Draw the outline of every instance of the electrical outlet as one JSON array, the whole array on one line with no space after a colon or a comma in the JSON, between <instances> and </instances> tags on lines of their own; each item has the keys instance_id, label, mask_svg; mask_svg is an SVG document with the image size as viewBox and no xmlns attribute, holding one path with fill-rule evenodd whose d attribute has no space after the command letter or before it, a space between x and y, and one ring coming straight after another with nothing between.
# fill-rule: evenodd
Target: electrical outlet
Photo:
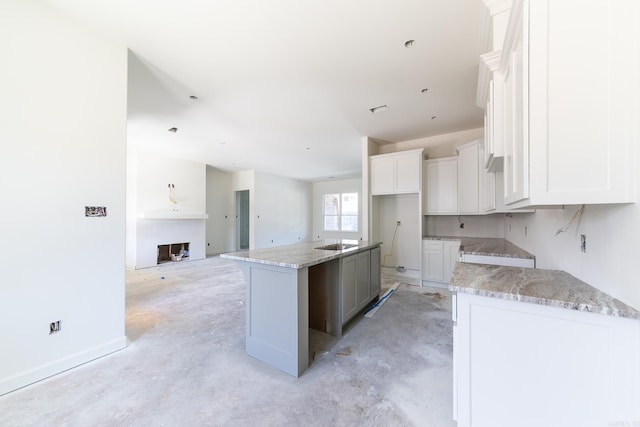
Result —
<instances>
[{"instance_id":1,"label":"electrical outlet","mask_svg":"<svg viewBox=\"0 0 640 427\"><path fill-rule=\"evenodd\" d=\"M54 321L49 324L49 333L50 335L58 332L61 330L61 321Z\"/></svg>"},{"instance_id":2,"label":"electrical outlet","mask_svg":"<svg viewBox=\"0 0 640 427\"><path fill-rule=\"evenodd\" d=\"M582 234L581 237L581 251L582 253L586 253L586 235Z\"/></svg>"}]
</instances>

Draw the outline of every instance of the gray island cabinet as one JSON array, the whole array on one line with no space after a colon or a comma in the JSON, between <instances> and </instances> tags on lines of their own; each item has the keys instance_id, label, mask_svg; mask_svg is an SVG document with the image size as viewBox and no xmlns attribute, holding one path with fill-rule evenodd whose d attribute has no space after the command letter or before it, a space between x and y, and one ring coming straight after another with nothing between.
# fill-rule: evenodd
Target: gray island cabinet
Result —
<instances>
[{"instance_id":1,"label":"gray island cabinet","mask_svg":"<svg viewBox=\"0 0 640 427\"><path fill-rule=\"evenodd\" d=\"M309 327L336 336L341 336L343 326L372 301L379 297L381 281L380 276L380 242L344 241L317 241L277 247L224 254L220 257L235 260L243 273L247 284L246 323L246 353L297 378L309 367Z\"/></svg>"}]
</instances>

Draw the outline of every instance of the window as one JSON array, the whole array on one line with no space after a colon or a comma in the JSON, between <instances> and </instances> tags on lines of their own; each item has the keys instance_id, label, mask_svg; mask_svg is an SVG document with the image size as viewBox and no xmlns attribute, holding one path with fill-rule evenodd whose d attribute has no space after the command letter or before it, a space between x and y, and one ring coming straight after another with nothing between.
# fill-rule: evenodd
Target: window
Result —
<instances>
[{"instance_id":1,"label":"window","mask_svg":"<svg viewBox=\"0 0 640 427\"><path fill-rule=\"evenodd\" d=\"M323 207L324 229L326 231L345 231L358 232L358 193L337 193L335 194L325 194Z\"/></svg>"}]
</instances>

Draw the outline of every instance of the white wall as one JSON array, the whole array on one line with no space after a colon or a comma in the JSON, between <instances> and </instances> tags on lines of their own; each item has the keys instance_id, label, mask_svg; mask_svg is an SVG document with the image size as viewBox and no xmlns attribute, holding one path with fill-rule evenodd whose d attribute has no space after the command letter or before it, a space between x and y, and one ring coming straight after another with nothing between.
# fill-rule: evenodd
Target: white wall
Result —
<instances>
[{"instance_id":1,"label":"white wall","mask_svg":"<svg viewBox=\"0 0 640 427\"><path fill-rule=\"evenodd\" d=\"M333 180L328 181L314 182L312 185L313 202L312 200L312 214L313 222L312 233L313 239L362 239L364 227L363 218L363 205L367 202L363 200L362 189L362 179L356 177L355 179ZM324 216L323 205L324 195L336 193L358 193L358 232L324 231L323 214Z\"/></svg>"},{"instance_id":2,"label":"white wall","mask_svg":"<svg viewBox=\"0 0 640 427\"><path fill-rule=\"evenodd\" d=\"M375 221L372 240L384 242L381 247L382 257L381 261L383 266L390 267L404 266L408 270L421 271L421 245L419 203L418 194L373 196L373 220ZM397 221L402 223L396 230ZM394 232L396 236L394 241Z\"/></svg>"},{"instance_id":3,"label":"white wall","mask_svg":"<svg viewBox=\"0 0 640 427\"><path fill-rule=\"evenodd\" d=\"M381 145L379 147L379 154L402 151L419 148L425 148L424 153L429 158L437 158L453 156L457 155L456 147L477 139L484 138L484 128L477 128L473 129L444 134L413 140Z\"/></svg>"},{"instance_id":4,"label":"white wall","mask_svg":"<svg viewBox=\"0 0 640 427\"><path fill-rule=\"evenodd\" d=\"M138 208L137 204L138 196L137 190L138 186L137 182L138 166L138 151L136 147L131 144L127 144L126 161L126 225L125 232L126 236L125 257L125 265L127 269L135 269L137 254L137 234Z\"/></svg>"},{"instance_id":5,"label":"white wall","mask_svg":"<svg viewBox=\"0 0 640 427\"><path fill-rule=\"evenodd\" d=\"M554 236L556 230L566 225L580 206L568 206L563 209L540 209L534 214L514 216L505 220L505 238L537 256L537 268L558 269L563 270L640 310L640 280L638 276L638 242L640 242L640 207L637 203L624 205L587 205L579 224L574 223L567 232ZM586 234L587 253L580 252L580 234Z\"/></svg>"},{"instance_id":6,"label":"white wall","mask_svg":"<svg viewBox=\"0 0 640 427\"><path fill-rule=\"evenodd\" d=\"M234 226L235 212L230 195L232 192L232 174L220 170L207 165L206 172L206 211L209 216L206 222L206 255L212 255L227 252L235 251L235 241Z\"/></svg>"},{"instance_id":7,"label":"white wall","mask_svg":"<svg viewBox=\"0 0 640 427\"><path fill-rule=\"evenodd\" d=\"M424 216L424 223L423 232L425 235L446 236L485 237L491 237L504 238L504 214L489 214L491 215L446 216ZM460 228L460 222L464 223L464 228ZM516 215L524 215L522 214L513 214Z\"/></svg>"},{"instance_id":8,"label":"white wall","mask_svg":"<svg viewBox=\"0 0 640 427\"><path fill-rule=\"evenodd\" d=\"M259 172L255 172L255 188L251 213L253 221L251 228L254 239L251 248L255 249L289 244L311 240L312 225L312 184L310 183Z\"/></svg>"},{"instance_id":9,"label":"white wall","mask_svg":"<svg viewBox=\"0 0 640 427\"><path fill-rule=\"evenodd\" d=\"M248 171L237 172L232 174L232 181L231 183L232 191L229 195L229 202L232 207L233 211L232 223L231 224L234 241L232 247L232 251L239 250L236 243L238 238L236 231L236 193L238 191L249 190L249 225L250 229L249 236L249 245L250 249L255 249L255 175L255 171L250 170Z\"/></svg>"},{"instance_id":10,"label":"white wall","mask_svg":"<svg viewBox=\"0 0 640 427\"><path fill-rule=\"evenodd\" d=\"M206 208L206 164L164 156L153 152L139 149L137 159L137 205L138 213L157 212L205 213ZM170 203L168 183L174 184L173 197L177 202L176 204Z\"/></svg>"},{"instance_id":11,"label":"white wall","mask_svg":"<svg viewBox=\"0 0 640 427\"><path fill-rule=\"evenodd\" d=\"M135 219L135 242L127 238L127 263L135 256L134 264L128 264L127 268L144 268L157 265L157 245L189 242L190 260L205 259L205 249L206 221L202 219L139 219L137 215L149 213L184 214L191 213L204 214L206 210L206 165L176 158L171 158L142 149L128 148L128 171L136 174L127 176L128 189L135 187L135 198L127 197L128 232L132 235L134 217ZM168 184L174 184L173 194L176 204L170 203ZM135 184L128 183L133 180Z\"/></svg>"},{"instance_id":12,"label":"white wall","mask_svg":"<svg viewBox=\"0 0 640 427\"><path fill-rule=\"evenodd\" d=\"M0 367L0 395L122 348L126 345L124 325L125 191L127 54L126 46L105 40L38 2L30 0L5 0L0 3L0 39L3 45L0 72L0 117L3 153L0 157L0 177L3 184L0 229L6 255L0 258L0 323L1 362ZM85 206L107 206L107 217L84 217ZM49 322L61 320L61 331L49 336Z\"/></svg>"}]
</instances>

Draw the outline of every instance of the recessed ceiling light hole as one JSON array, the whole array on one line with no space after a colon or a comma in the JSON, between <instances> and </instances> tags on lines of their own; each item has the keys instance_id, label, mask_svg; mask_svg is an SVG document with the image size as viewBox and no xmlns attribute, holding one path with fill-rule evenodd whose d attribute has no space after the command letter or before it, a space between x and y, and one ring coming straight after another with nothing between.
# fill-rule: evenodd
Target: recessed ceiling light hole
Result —
<instances>
[{"instance_id":1,"label":"recessed ceiling light hole","mask_svg":"<svg viewBox=\"0 0 640 427\"><path fill-rule=\"evenodd\" d=\"M173 127L167 130L170 132L175 133L179 130L178 129L177 127Z\"/></svg>"},{"instance_id":2,"label":"recessed ceiling light hole","mask_svg":"<svg viewBox=\"0 0 640 427\"><path fill-rule=\"evenodd\" d=\"M421 90L422 93L426 93L430 90L427 88L425 88Z\"/></svg>"},{"instance_id":3,"label":"recessed ceiling light hole","mask_svg":"<svg viewBox=\"0 0 640 427\"><path fill-rule=\"evenodd\" d=\"M193 100L198 100L199 98L198 96L194 95L190 95L189 98Z\"/></svg>"},{"instance_id":4,"label":"recessed ceiling light hole","mask_svg":"<svg viewBox=\"0 0 640 427\"><path fill-rule=\"evenodd\" d=\"M415 40L411 39L412 40L407 40L404 44L404 45L406 48L410 48L414 46L415 42Z\"/></svg>"}]
</instances>

